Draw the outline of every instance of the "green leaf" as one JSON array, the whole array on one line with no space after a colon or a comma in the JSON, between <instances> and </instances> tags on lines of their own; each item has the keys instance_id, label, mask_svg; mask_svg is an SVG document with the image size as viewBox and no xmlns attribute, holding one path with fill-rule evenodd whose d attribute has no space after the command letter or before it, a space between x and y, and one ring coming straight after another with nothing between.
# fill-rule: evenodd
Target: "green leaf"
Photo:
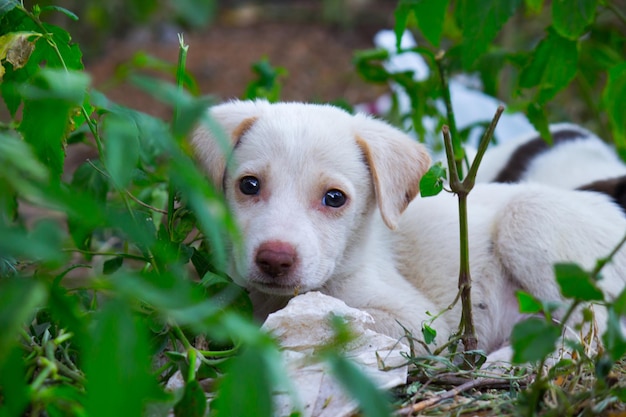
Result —
<instances>
[{"instance_id":1,"label":"green leaf","mask_svg":"<svg viewBox=\"0 0 626 417\"><path fill-rule=\"evenodd\" d=\"M182 399L174 406L174 415L177 417L203 417L207 406L207 399L203 390L199 382L195 380L192 380L187 383L184 388L184 393Z\"/></svg>"},{"instance_id":2,"label":"green leaf","mask_svg":"<svg viewBox=\"0 0 626 417\"><path fill-rule=\"evenodd\" d=\"M522 0L463 0L458 8L461 14L460 18L462 25L463 38L462 61L464 69L470 69L479 57L486 52L490 44L495 38L503 26L522 4Z\"/></svg>"},{"instance_id":3,"label":"green leaf","mask_svg":"<svg viewBox=\"0 0 626 417\"><path fill-rule=\"evenodd\" d=\"M110 113L104 120L104 132L105 142L104 159L107 170L116 187L123 189L129 184L139 159L139 142L137 126L134 121L127 116L120 113Z\"/></svg>"},{"instance_id":4,"label":"green leaf","mask_svg":"<svg viewBox=\"0 0 626 417\"><path fill-rule=\"evenodd\" d=\"M0 17L4 16L7 13L20 4L17 0L1 0L0 3Z\"/></svg>"},{"instance_id":5,"label":"green leaf","mask_svg":"<svg viewBox=\"0 0 626 417\"><path fill-rule=\"evenodd\" d=\"M618 315L626 316L626 288L624 288L620 294L611 303L615 311Z\"/></svg>"},{"instance_id":6,"label":"green leaf","mask_svg":"<svg viewBox=\"0 0 626 417\"><path fill-rule=\"evenodd\" d=\"M24 67L19 69L7 68L4 80L0 85L2 96L12 116L15 116L22 99L17 87L28 82L42 69L77 70L83 70L82 53L77 45L71 43L70 35L64 29L45 23L40 26L18 9L8 15L14 17L14 31L27 32L36 32L44 35L47 41L38 41L28 61Z\"/></svg>"},{"instance_id":7,"label":"green leaf","mask_svg":"<svg viewBox=\"0 0 626 417\"><path fill-rule=\"evenodd\" d=\"M142 76L131 76L132 82L140 88L171 107L178 109L177 116L173 122L172 128L172 132L176 138L181 138L186 137L190 134L191 130L197 126L199 120L206 115L208 107L213 103L213 99L209 97L194 98L186 91L170 83L154 78Z\"/></svg>"},{"instance_id":8,"label":"green leaf","mask_svg":"<svg viewBox=\"0 0 626 417\"><path fill-rule=\"evenodd\" d=\"M435 329L423 323L422 328L422 333L424 340L425 344L430 344L434 342L437 335L437 333Z\"/></svg>"},{"instance_id":9,"label":"green leaf","mask_svg":"<svg viewBox=\"0 0 626 417\"><path fill-rule=\"evenodd\" d=\"M549 125L548 121L547 116L543 107L537 103L530 103L527 108L526 114L530 122L533 126L539 133L542 138L549 144L553 142L551 133L549 129Z\"/></svg>"},{"instance_id":10,"label":"green leaf","mask_svg":"<svg viewBox=\"0 0 626 417\"><path fill-rule=\"evenodd\" d=\"M250 82L247 86L244 95L245 99L251 99L264 98L271 102L277 102L280 98L282 86L278 78L287 74L286 68L280 67L273 67L267 58L265 57L260 60L252 64L252 69L258 78Z\"/></svg>"},{"instance_id":11,"label":"green leaf","mask_svg":"<svg viewBox=\"0 0 626 417\"><path fill-rule=\"evenodd\" d=\"M603 91L602 99L611 125L616 146L620 149L626 149L626 123L623 122L626 120L626 108L623 101L626 96L626 61L616 65L609 70L607 83Z\"/></svg>"},{"instance_id":12,"label":"green leaf","mask_svg":"<svg viewBox=\"0 0 626 417\"><path fill-rule=\"evenodd\" d=\"M543 8L543 6L544 0L524 0L526 7L530 13L535 14L539 14Z\"/></svg>"},{"instance_id":13,"label":"green leaf","mask_svg":"<svg viewBox=\"0 0 626 417\"><path fill-rule=\"evenodd\" d=\"M76 337L77 343L82 346L88 339L87 328L90 323L89 316L82 310L78 294L74 292L70 292L66 289L58 285L53 285L50 289L48 304L51 314L55 320L59 322L61 326L73 333Z\"/></svg>"},{"instance_id":14,"label":"green leaf","mask_svg":"<svg viewBox=\"0 0 626 417\"><path fill-rule=\"evenodd\" d=\"M61 264L66 259L66 255L62 251L62 246L63 234L57 221L50 219L43 219L38 221L28 237L30 246L27 250L31 253L31 259L38 259L43 261Z\"/></svg>"},{"instance_id":15,"label":"green leaf","mask_svg":"<svg viewBox=\"0 0 626 417\"><path fill-rule=\"evenodd\" d=\"M52 5L48 6L41 7L41 11L55 11L59 12L63 14L69 18L74 21L78 21L79 17L75 14L69 10L63 7Z\"/></svg>"},{"instance_id":16,"label":"green leaf","mask_svg":"<svg viewBox=\"0 0 626 417\"><path fill-rule=\"evenodd\" d=\"M597 0L552 0L552 18L554 29L563 37L574 40L578 39L585 31L587 27L594 22Z\"/></svg>"},{"instance_id":17,"label":"green leaf","mask_svg":"<svg viewBox=\"0 0 626 417\"><path fill-rule=\"evenodd\" d=\"M519 85L524 88L530 88L538 86L539 90L536 97L538 104L542 105L553 98L556 94L568 85L573 80L576 75L578 67L578 51L577 42L562 37L552 29L549 29L546 37L538 45L533 54L529 65L524 68L520 76Z\"/></svg>"},{"instance_id":18,"label":"green leaf","mask_svg":"<svg viewBox=\"0 0 626 417\"><path fill-rule=\"evenodd\" d=\"M150 351L147 330L139 319L134 316L128 303L112 299L94 318L95 322L91 332L91 342L85 351L81 361L84 365L85 375L87 380L85 408L86 414L92 417L120 415L141 415L147 401L158 397L159 393L157 382L151 371Z\"/></svg>"},{"instance_id":19,"label":"green leaf","mask_svg":"<svg viewBox=\"0 0 626 417\"><path fill-rule=\"evenodd\" d=\"M187 198L187 205L195 214L197 227L204 233L210 243L211 251L211 260L216 269L225 270L227 257L226 246L226 238L234 239L237 245L239 234L234 218L224 202L223 195L214 188L198 170L194 163L186 155L171 155L173 159L170 169L171 180L174 185Z\"/></svg>"},{"instance_id":20,"label":"green leaf","mask_svg":"<svg viewBox=\"0 0 626 417\"><path fill-rule=\"evenodd\" d=\"M57 182L60 180L63 169L65 156L64 149L64 142L69 125L69 119L71 107L68 103L60 103L54 100L38 100L36 101L26 101L24 107L24 116L20 128L26 142L30 144L33 148L40 161L49 168L51 175L51 179ZM42 125L47 128L41 129Z\"/></svg>"},{"instance_id":21,"label":"green leaf","mask_svg":"<svg viewBox=\"0 0 626 417\"><path fill-rule=\"evenodd\" d=\"M11 278L0 281L0 327L2 330L0 333L0 364L13 348L14 344L18 337L18 330L30 320L35 313L35 309L41 306L44 302L47 296L47 292L45 286L33 279Z\"/></svg>"},{"instance_id":22,"label":"green leaf","mask_svg":"<svg viewBox=\"0 0 626 417\"><path fill-rule=\"evenodd\" d=\"M85 396L81 386L79 387L66 384L62 385L52 385L52 384L41 391L41 395L52 400L47 405L45 410L47 415L51 417L74 416L84 415L84 410L83 405Z\"/></svg>"},{"instance_id":23,"label":"green leaf","mask_svg":"<svg viewBox=\"0 0 626 417\"><path fill-rule=\"evenodd\" d=\"M85 69L82 60L82 53L78 45L72 42L70 34L62 28L48 23L43 23L44 33L52 35L51 41L53 45L48 42L38 42L37 47L31 58L39 57L40 62L45 62L47 68L55 68L73 70L77 71ZM38 26L35 26L40 30Z\"/></svg>"},{"instance_id":24,"label":"green leaf","mask_svg":"<svg viewBox=\"0 0 626 417\"><path fill-rule=\"evenodd\" d=\"M519 313L533 314L541 312L543 309L542 303L530 294L522 291L517 291L516 295L519 305Z\"/></svg>"},{"instance_id":25,"label":"green leaf","mask_svg":"<svg viewBox=\"0 0 626 417\"><path fill-rule=\"evenodd\" d=\"M35 44L29 40L34 36L41 36L38 33L30 31L26 31L22 32L12 32L8 34L0 36L0 61L6 60L7 62L11 63L14 69L19 69L26 65L30 57ZM1 81L4 74L4 68L0 63L0 79Z\"/></svg>"},{"instance_id":26,"label":"green leaf","mask_svg":"<svg viewBox=\"0 0 626 417\"><path fill-rule=\"evenodd\" d=\"M400 45L400 40L405 30L409 16L412 12L418 23L419 28L426 39L437 48L440 43L444 25L444 20L448 6L450 0L400 0L394 12L395 20L394 30L396 35L398 49Z\"/></svg>"},{"instance_id":27,"label":"green leaf","mask_svg":"<svg viewBox=\"0 0 626 417\"><path fill-rule=\"evenodd\" d=\"M102 228L105 224L109 224L105 218L105 212L106 206L100 201L92 195L90 190L84 190L80 187L72 186L67 192L61 195L62 199L61 204L63 208L67 213L68 220L67 220L69 232L77 247L85 250L89 250L93 231L98 228Z\"/></svg>"},{"instance_id":28,"label":"green leaf","mask_svg":"<svg viewBox=\"0 0 626 417\"><path fill-rule=\"evenodd\" d=\"M84 101L86 90L90 83L90 76L86 73L79 70L51 69L41 69L30 82L22 86L21 91L23 98L30 100L44 100L48 99L66 102L75 106L80 106Z\"/></svg>"},{"instance_id":29,"label":"green leaf","mask_svg":"<svg viewBox=\"0 0 626 417\"><path fill-rule=\"evenodd\" d=\"M434 196L438 194L443 190L443 186L447 177L447 173L441 162L438 162L432 166L420 180L420 193L422 197Z\"/></svg>"},{"instance_id":30,"label":"green leaf","mask_svg":"<svg viewBox=\"0 0 626 417\"><path fill-rule=\"evenodd\" d=\"M139 298L161 312L181 326L189 326L199 331L206 331L206 323L214 323L217 316L220 312L219 308L211 299L207 298L203 288L169 272L158 274L136 274L123 270L119 270L109 277L110 281L118 292L127 296Z\"/></svg>"},{"instance_id":31,"label":"green leaf","mask_svg":"<svg viewBox=\"0 0 626 417\"><path fill-rule=\"evenodd\" d=\"M37 158L29 145L23 141L14 136L0 132L0 166L2 166L2 170L0 170L0 178L3 178L14 190L19 191L22 196L31 197L37 193L37 184L46 183L49 177L49 174L46 168Z\"/></svg>"},{"instance_id":32,"label":"green leaf","mask_svg":"<svg viewBox=\"0 0 626 417\"><path fill-rule=\"evenodd\" d=\"M273 387L272 380L268 367L267 359L260 350L252 348L243 349L242 353L231 360L225 375L218 387L218 394L211 404L211 410L215 417L229 417L233 416L244 417L273 417L272 391Z\"/></svg>"},{"instance_id":33,"label":"green leaf","mask_svg":"<svg viewBox=\"0 0 626 417\"><path fill-rule=\"evenodd\" d=\"M389 400L385 393L377 388L374 384L356 365L340 355L334 354L330 354L326 359L330 366L332 373L351 396L359 402L361 412L364 417L389 417L392 413Z\"/></svg>"},{"instance_id":34,"label":"green leaf","mask_svg":"<svg viewBox=\"0 0 626 417\"><path fill-rule=\"evenodd\" d=\"M605 332L602 336L602 340L605 348L612 360L617 361L621 359L626 353L626 338L622 331L621 321L623 317L611 305L608 310L608 315L607 328Z\"/></svg>"},{"instance_id":35,"label":"green leaf","mask_svg":"<svg viewBox=\"0 0 626 417\"><path fill-rule=\"evenodd\" d=\"M103 174L104 168L98 159L94 161L87 162L79 166L74 173L71 182L72 186L83 191L87 194L92 196L94 200L105 204L109 189L109 185L107 179Z\"/></svg>"},{"instance_id":36,"label":"green leaf","mask_svg":"<svg viewBox=\"0 0 626 417\"><path fill-rule=\"evenodd\" d=\"M547 321L536 318L530 318L516 324L513 329L511 336L511 342L514 352L512 361L519 364L529 362L534 362L539 361L554 351L556 342L561 334L560 328Z\"/></svg>"},{"instance_id":37,"label":"green leaf","mask_svg":"<svg viewBox=\"0 0 626 417\"><path fill-rule=\"evenodd\" d=\"M616 387L615 386L612 390L612 393L614 393L620 401L625 402L626 402L626 388Z\"/></svg>"},{"instance_id":38,"label":"green leaf","mask_svg":"<svg viewBox=\"0 0 626 417\"><path fill-rule=\"evenodd\" d=\"M385 60L389 58L389 52L386 50L381 48L379 49L373 49L362 51L357 51L354 55L353 62L357 72L362 78L368 82L375 83L385 83L389 80L391 75L386 70L382 64Z\"/></svg>"},{"instance_id":39,"label":"green leaf","mask_svg":"<svg viewBox=\"0 0 626 417\"><path fill-rule=\"evenodd\" d=\"M556 280L560 287L562 295L567 298L584 301L600 301L604 300L603 292L598 288L596 284L592 279L589 273L585 271L579 266L575 264L564 263L554 265Z\"/></svg>"},{"instance_id":40,"label":"green leaf","mask_svg":"<svg viewBox=\"0 0 626 417\"><path fill-rule=\"evenodd\" d=\"M39 160L49 168L52 180L56 182L60 181L65 157L64 148L65 140L70 128L71 111L81 104L90 78L85 73L46 69L40 71L30 84L23 86L22 93L24 99L23 118L19 128L26 142L30 144ZM45 125L45 129L40 128Z\"/></svg>"},{"instance_id":41,"label":"green leaf","mask_svg":"<svg viewBox=\"0 0 626 417\"><path fill-rule=\"evenodd\" d=\"M0 415L5 416L20 416L28 414L25 412L30 401L30 391L29 387L26 383L26 373L23 355L23 351L16 342L5 355L7 349L0 346L0 392L2 392L3 402L0 408Z\"/></svg>"},{"instance_id":42,"label":"green leaf","mask_svg":"<svg viewBox=\"0 0 626 417\"><path fill-rule=\"evenodd\" d=\"M12 256L16 258L25 258L34 261L50 263L53 266L61 265L66 259L66 255L61 251L62 233L57 222L49 219L45 219L38 222L30 233L15 227L7 227L0 222L0 252L5 256Z\"/></svg>"},{"instance_id":43,"label":"green leaf","mask_svg":"<svg viewBox=\"0 0 626 417\"><path fill-rule=\"evenodd\" d=\"M122 257L115 257L104 262L103 267L103 274L106 275L110 275L117 271L123 264L124 258Z\"/></svg>"}]
</instances>

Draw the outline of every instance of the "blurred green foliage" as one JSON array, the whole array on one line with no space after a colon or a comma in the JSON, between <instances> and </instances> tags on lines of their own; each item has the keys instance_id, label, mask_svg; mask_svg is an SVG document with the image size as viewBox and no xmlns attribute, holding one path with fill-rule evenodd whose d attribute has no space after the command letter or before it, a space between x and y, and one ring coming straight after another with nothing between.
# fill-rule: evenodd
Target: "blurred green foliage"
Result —
<instances>
[{"instance_id":1,"label":"blurred green foliage","mask_svg":"<svg viewBox=\"0 0 626 417\"><path fill-rule=\"evenodd\" d=\"M548 128L549 122L568 120L581 122L616 144L619 152L626 155L626 138L623 121L626 117L626 109L616 97L624 97L626 46L626 17L621 0L585 0L573 2L565 0L546 2L542 0L425 0L421 1L399 0L395 13L395 32L398 37L407 29L415 31L420 39L420 47L413 50L398 50L399 54L413 52L421 53L432 70L428 79L416 82L410 72L389 72L381 65L390 55L384 50L362 51L354 57L357 70L367 80L373 82L395 82L405 90L411 100L411 112L394 117L412 120L415 131L422 137L426 134L421 122L424 116L429 116L449 125L454 140L459 143L465 140L464 132L457 132L453 117L437 108L436 101L444 95L437 63L443 61L447 78L460 73L478 75L485 93L504 101L509 109L524 112L530 121L546 140L551 140ZM572 103L577 103L577 114L566 113L573 108Z\"/></svg>"},{"instance_id":2,"label":"blurred green foliage","mask_svg":"<svg viewBox=\"0 0 626 417\"><path fill-rule=\"evenodd\" d=\"M24 0L24 6L29 9L36 5L47 12L45 16L46 21L63 27L79 41L89 58L97 57L111 38L128 35L132 30L143 27L162 27L168 25L191 30L207 27L214 21L217 12L218 0L111 0L107 1L81 0ZM71 15L54 13L59 8L72 11Z\"/></svg>"}]
</instances>

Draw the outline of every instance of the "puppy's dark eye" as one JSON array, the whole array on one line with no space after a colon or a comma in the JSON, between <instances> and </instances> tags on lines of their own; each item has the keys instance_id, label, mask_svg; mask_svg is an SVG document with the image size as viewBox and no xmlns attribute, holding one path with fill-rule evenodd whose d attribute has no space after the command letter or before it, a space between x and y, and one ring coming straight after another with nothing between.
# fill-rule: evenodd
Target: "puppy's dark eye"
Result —
<instances>
[{"instance_id":1,"label":"puppy's dark eye","mask_svg":"<svg viewBox=\"0 0 626 417\"><path fill-rule=\"evenodd\" d=\"M336 189L332 189L327 191L322 200L322 203L326 206L336 208L343 206L346 202L347 199L345 195L342 191Z\"/></svg>"},{"instance_id":2,"label":"puppy's dark eye","mask_svg":"<svg viewBox=\"0 0 626 417\"><path fill-rule=\"evenodd\" d=\"M241 192L246 195L255 195L259 193L260 187L260 183L259 179L253 176L244 176L240 181L239 187Z\"/></svg>"}]
</instances>

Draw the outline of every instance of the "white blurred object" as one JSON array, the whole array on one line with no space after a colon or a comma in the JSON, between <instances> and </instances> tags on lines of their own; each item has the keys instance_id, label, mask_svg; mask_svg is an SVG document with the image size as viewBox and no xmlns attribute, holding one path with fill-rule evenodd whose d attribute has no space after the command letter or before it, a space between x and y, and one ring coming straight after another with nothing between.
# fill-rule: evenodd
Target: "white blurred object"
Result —
<instances>
[{"instance_id":1,"label":"white blurred object","mask_svg":"<svg viewBox=\"0 0 626 417\"><path fill-rule=\"evenodd\" d=\"M496 99L485 94L475 87L480 87L480 82L477 77L468 75L459 75L451 78L449 84L452 106L455 116L457 127L460 131L477 123L489 123L492 119L500 102ZM417 82L425 79L430 75L428 66L420 54L413 52L406 52L398 53L396 47L396 36L392 30L382 30L375 35L374 43L378 48L383 48L389 52L390 58L383 65L390 72L414 71L413 77ZM521 135L535 133L535 129L521 113L505 113L501 117L495 131L495 138L501 143ZM410 100L402 87L392 82L391 88L397 97L400 114L408 114L410 110ZM379 114L384 114L390 111L392 101L389 95L385 95L376 100L373 106L356 107L362 111L367 111L373 107L375 112ZM433 149L433 141L441 142L441 132L432 132L436 122L424 118L423 123L434 137L426 137L427 144ZM417 44L410 32L405 31L401 40L401 49L415 48ZM471 130L467 144L471 147L476 148L482 131L482 127L476 127ZM443 102L438 102L437 106L442 114L445 114L445 107ZM469 149L470 155L473 150Z\"/></svg>"},{"instance_id":2,"label":"white blurred object","mask_svg":"<svg viewBox=\"0 0 626 417\"><path fill-rule=\"evenodd\" d=\"M351 417L358 409L358 405L344 390L328 369L328 365L323 362L313 361L313 353L333 341L335 334L330 322L331 315L342 316L356 337L345 348L344 355L352 360L380 389L387 389L407 383L408 366L401 352L408 352L408 348L394 339L367 329L368 325L373 323L373 318L366 312L349 307L342 301L318 292L309 292L292 298L286 307L270 315L264 324L263 329L273 334L279 340L289 375L302 406L302 416L311 417ZM279 393L275 398L276 415L288 415L293 411L294 405L289 393ZM388 370L380 370L379 359L385 366Z\"/></svg>"},{"instance_id":3,"label":"white blurred object","mask_svg":"<svg viewBox=\"0 0 626 417\"><path fill-rule=\"evenodd\" d=\"M377 33L374 38L374 44L378 47L386 49L390 55L389 60L383 64L386 70L393 73L408 71L413 71L413 79L416 81L422 81L428 78L429 74L429 70L428 66L420 54L413 52L406 52L398 54L396 48L396 36L393 30L382 30ZM405 31L400 42L400 48L404 50L416 47L418 46L410 32Z\"/></svg>"}]
</instances>

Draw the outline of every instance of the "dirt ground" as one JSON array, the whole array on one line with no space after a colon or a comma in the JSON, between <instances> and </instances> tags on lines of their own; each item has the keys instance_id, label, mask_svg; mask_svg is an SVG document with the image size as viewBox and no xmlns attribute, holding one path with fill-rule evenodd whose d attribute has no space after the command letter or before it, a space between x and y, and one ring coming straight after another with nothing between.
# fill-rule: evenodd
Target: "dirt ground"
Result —
<instances>
[{"instance_id":1,"label":"dirt ground","mask_svg":"<svg viewBox=\"0 0 626 417\"><path fill-rule=\"evenodd\" d=\"M383 2L375 8L364 10L350 22L342 24L325 22L321 17L319 7L301 13L273 12L272 17L262 8L241 7L221 11L216 22L206 29L199 32L184 33L185 42L189 45L187 67L198 83L201 93L215 95L218 100L242 97L248 83L255 78L251 68L252 63L266 56L273 66L286 68L287 75L282 78L282 100L311 101L330 101L342 99L351 104L370 101L386 91L386 87L367 84L356 74L352 61L354 50L373 48L373 36L378 30L391 27L393 20L393 2ZM87 62L87 69L94 78L94 84L116 102L166 118L169 112L164 104L158 103L128 83L112 83L117 69L140 51L175 64L178 53L177 28L167 26L156 29L136 30L124 39L109 42L104 55Z\"/></svg>"}]
</instances>

